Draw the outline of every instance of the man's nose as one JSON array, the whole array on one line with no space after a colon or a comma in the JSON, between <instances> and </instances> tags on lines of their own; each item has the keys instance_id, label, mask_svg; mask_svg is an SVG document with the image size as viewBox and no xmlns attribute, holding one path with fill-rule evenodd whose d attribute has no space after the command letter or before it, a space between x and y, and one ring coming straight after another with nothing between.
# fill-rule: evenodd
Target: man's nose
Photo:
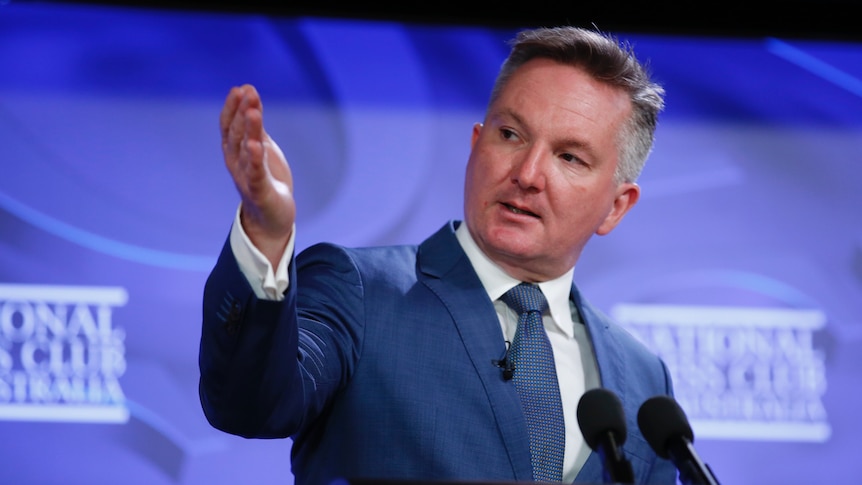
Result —
<instances>
[{"instance_id":1,"label":"man's nose","mask_svg":"<svg viewBox=\"0 0 862 485\"><path fill-rule=\"evenodd\" d=\"M522 188L526 190L544 190L546 179L545 173L547 160L544 152L538 147L534 145L530 145L517 155L512 168L512 182L517 184Z\"/></svg>"}]
</instances>

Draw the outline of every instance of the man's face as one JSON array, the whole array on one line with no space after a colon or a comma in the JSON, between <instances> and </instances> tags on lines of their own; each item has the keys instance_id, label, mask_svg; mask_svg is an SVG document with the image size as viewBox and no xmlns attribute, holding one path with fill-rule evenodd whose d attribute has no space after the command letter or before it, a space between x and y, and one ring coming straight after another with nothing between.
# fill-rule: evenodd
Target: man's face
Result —
<instances>
[{"instance_id":1,"label":"man's face","mask_svg":"<svg viewBox=\"0 0 862 485\"><path fill-rule=\"evenodd\" d=\"M614 174L618 161L617 135L632 110L630 101L623 91L596 81L579 69L544 59L533 59L519 68L489 108L485 122L474 126L465 184L465 219L471 234L485 254L514 277L526 281L543 281L562 275L574 265L591 235L609 233L638 199L639 187L632 183L615 184Z\"/></svg>"}]
</instances>

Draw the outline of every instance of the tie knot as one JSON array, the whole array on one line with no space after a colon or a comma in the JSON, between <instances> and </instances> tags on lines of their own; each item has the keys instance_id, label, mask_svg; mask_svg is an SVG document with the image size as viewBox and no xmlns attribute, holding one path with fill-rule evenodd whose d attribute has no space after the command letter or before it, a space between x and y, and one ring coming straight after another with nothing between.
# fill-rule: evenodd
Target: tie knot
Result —
<instances>
[{"instance_id":1,"label":"tie knot","mask_svg":"<svg viewBox=\"0 0 862 485\"><path fill-rule=\"evenodd\" d=\"M502 300L520 315L530 311L537 311L541 313L548 308L547 300L537 285L528 283L521 283L510 290L501 297Z\"/></svg>"}]
</instances>

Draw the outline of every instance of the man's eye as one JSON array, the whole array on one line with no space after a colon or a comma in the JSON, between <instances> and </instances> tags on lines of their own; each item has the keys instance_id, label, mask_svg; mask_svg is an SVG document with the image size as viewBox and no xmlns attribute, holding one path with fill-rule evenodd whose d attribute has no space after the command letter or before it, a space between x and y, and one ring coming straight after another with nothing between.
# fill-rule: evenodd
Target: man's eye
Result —
<instances>
[{"instance_id":1,"label":"man's eye","mask_svg":"<svg viewBox=\"0 0 862 485\"><path fill-rule=\"evenodd\" d=\"M560 158L569 163L580 164L582 165L586 163L583 160L576 156L572 154L568 153L561 153Z\"/></svg>"},{"instance_id":2,"label":"man's eye","mask_svg":"<svg viewBox=\"0 0 862 485\"><path fill-rule=\"evenodd\" d=\"M500 131L502 138L509 140L513 139L517 137L516 133L512 130L505 128L501 128Z\"/></svg>"}]
</instances>

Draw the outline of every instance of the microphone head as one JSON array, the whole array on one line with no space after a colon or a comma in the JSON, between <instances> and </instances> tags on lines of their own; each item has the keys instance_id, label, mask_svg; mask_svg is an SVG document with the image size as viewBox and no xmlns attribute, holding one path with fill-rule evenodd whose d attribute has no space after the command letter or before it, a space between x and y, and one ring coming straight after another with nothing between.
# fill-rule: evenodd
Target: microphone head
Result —
<instances>
[{"instance_id":1,"label":"microphone head","mask_svg":"<svg viewBox=\"0 0 862 485\"><path fill-rule=\"evenodd\" d=\"M597 450L603 435L608 432L612 434L617 446L622 446L626 439L627 429L623 407L618 396L608 389L596 388L588 391L580 398L577 408L577 419L583 436L590 449Z\"/></svg>"},{"instance_id":2,"label":"microphone head","mask_svg":"<svg viewBox=\"0 0 862 485\"><path fill-rule=\"evenodd\" d=\"M669 451L669 445L672 439L683 438L693 444L694 438L692 429L683 410L672 397L664 395L652 397L643 403L638 412L637 421L642 434L657 455L666 459L670 458Z\"/></svg>"}]
</instances>

